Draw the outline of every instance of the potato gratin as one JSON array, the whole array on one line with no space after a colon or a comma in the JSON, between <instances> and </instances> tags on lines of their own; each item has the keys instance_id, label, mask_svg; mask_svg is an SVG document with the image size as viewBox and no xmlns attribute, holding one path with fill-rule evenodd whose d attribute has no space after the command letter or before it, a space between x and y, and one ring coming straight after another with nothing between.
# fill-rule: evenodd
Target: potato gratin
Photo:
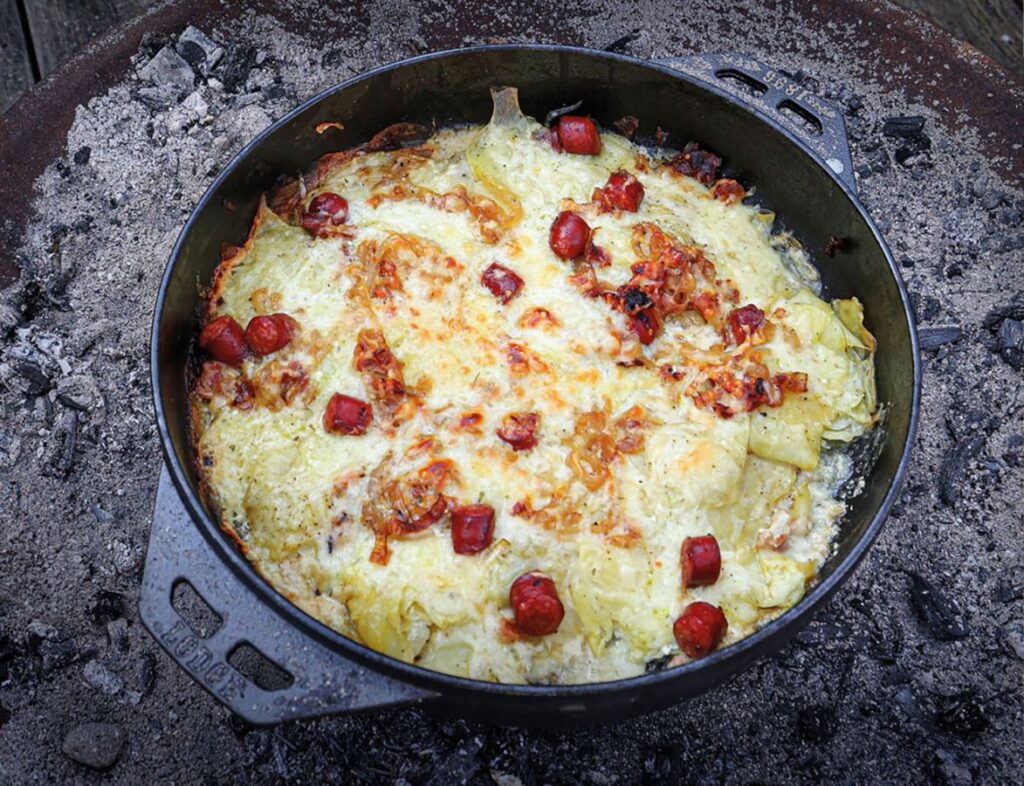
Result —
<instances>
[{"instance_id":1,"label":"potato gratin","mask_svg":"<svg viewBox=\"0 0 1024 786\"><path fill-rule=\"evenodd\" d=\"M821 301L815 272L792 237L772 231L774 215L747 203L740 183L719 177L720 158L691 144L681 152L642 149L620 134L601 133L588 117L562 115L549 130L520 113L513 89L495 91L495 115L487 126L439 131L417 146L399 145L410 129L393 126L359 149L324 156L305 178L280 189L261 206L246 243L225 253L210 294L192 400L195 446L205 496L222 523L265 577L297 606L351 638L396 658L450 674L501 682L578 683L624 678L697 657L744 637L797 602L828 554L842 506L835 493L852 469L841 448L874 424L873 344L857 300Z\"/></svg>"}]
</instances>

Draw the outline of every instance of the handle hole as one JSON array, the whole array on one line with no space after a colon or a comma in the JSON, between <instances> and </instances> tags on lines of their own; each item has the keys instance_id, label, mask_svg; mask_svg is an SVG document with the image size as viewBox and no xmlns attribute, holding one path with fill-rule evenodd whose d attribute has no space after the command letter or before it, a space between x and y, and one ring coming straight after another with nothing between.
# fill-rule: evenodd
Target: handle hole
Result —
<instances>
[{"instance_id":1,"label":"handle hole","mask_svg":"<svg viewBox=\"0 0 1024 786\"><path fill-rule=\"evenodd\" d=\"M252 645L243 641L234 647L228 655L227 660L229 664L261 689L267 691L280 691L291 687L294 682L294 676L280 667Z\"/></svg>"},{"instance_id":2,"label":"handle hole","mask_svg":"<svg viewBox=\"0 0 1024 786\"><path fill-rule=\"evenodd\" d=\"M204 639L208 638L217 632L221 627L223 623L222 619L199 594L191 584L185 579L178 579L172 587L171 596L171 605L197 636Z\"/></svg>"},{"instance_id":3,"label":"handle hole","mask_svg":"<svg viewBox=\"0 0 1024 786\"><path fill-rule=\"evenodd\" d=\"M768 86L759 80L743 72L733 69L728 69L715 70L715 76L720 79L734 82L742 88L745 92L755 96L763 96L768 90Z\"/></svg>"},{"instance_id":4,"label":"handle hole","mask_svg":"<svg viewBox=\"0 0 1024 786\"><path fill-rule=\"evenodd\" d=\"M783 114L789 116L790 119L802 126L808 131L816 135L821 135L823 131L823 126L821 120L804 107L791 100L787 99L780 102L776 108Z\"/></svg>"}]
</instances>

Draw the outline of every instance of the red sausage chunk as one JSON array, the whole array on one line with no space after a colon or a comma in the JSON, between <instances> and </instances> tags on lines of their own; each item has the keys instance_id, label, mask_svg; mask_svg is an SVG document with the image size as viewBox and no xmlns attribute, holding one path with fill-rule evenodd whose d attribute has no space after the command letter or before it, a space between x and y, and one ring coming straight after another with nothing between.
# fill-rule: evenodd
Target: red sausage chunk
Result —
<instances>
[{"instance_id":1,"label":"red sausage chunk","mask_svg":"<svg viewBox=\"0 0 1024 786\"><path fill-rule=\"evenodd\" d=\"M719 577L721 569L721 556L719 547L716 538L712 535L697 537L689 537L684 540L681 549L682 579L684 588L710 585L716 582Z\"/></svg>"},{"instance_id":2,"label":"red sausage chunk","mask_svg":"<svg viewBox=\"0 0 1024 786\"><path fill-rule=\"evenodd\" d=\"M231 366L239 367L245 358L246 348L243 328L231 317L226 315L217 318L208 323L201 332L199 338L199 347L216 360Z\"/></svg>"},{"instance_id":3,"label":"red sausage chunk","mask_svg":"<svg viewBox=\"0 0 1024 786\"><path fill-rule=\"evenodd\" d=\"M604 187L593 192L592 201L596 203L600 212L609 212L614 209L630 212L637 212L645 194L644 187L636 177L622 169L611 174Z\"/></svg>"},{"instance_id":4,"label":"red sausage chunk","mask_svg":"<svg viewBox=\"0 0 1024 786\"><path fill-rule=\"evenodd\" d=\"M551 227L549 238L549 244L553 252L560 258L564 260L573 259L583 254L586 249L591 232L590 228L586 221L576 213L569 211L563 211L557 217Z\"/></svg>"},{"instance_id":5,"label":"red sausage chunk","mask_svg":"<svg viewBox=\"0 0 1024 786\"><path fill-rule=\"evenodd\" d=\"M728 330L734 342L738 345L755 333L765 324L765 314L761 309L751 303L740 308L733 309L727 317Z\"/></svg>"},{"instance_id":6,"label":"red sausage chunk","mask_svg":"<svg viewBox=\"0 0 1024 786\"><path fill-rule=\"evenodd\" d=\"M559 118L556 128L561 148L568 153L584 155L596 155L600 154L602 147L599 133L596 124L588 117L566 115Z\"/></svg>"},{"instance_id":7,"label":"red sausage chunk","mask_svg":"<svg viewBox=\"0 0 1024 786\"><path fill-rule=\"evenodd\" d=\"M245 342L251 351L258 356L263 356L281 349L289 344L298 324L292 317L282 313L278 313L268 316L258 316L251 319L245 331Z\"/></svg>"},{"instance_id":8,"label":"red sausage chunk","mask_svg":"<svg viewBox=\"0 0 1024 786\"><path fill-rule=\"evenodd\" d=\"M713 651L722 641L728 629L727 619L720 608L704 602L698 601L688 605L681 616L677 618L673 626L673 632L678 645L683 653L694 659L702 657Z\"/></svg>"},{"instance_id":9,"label":"red sausage chunk","mask_svg":"<svg viewBox=\"0 0 1024 786\"><path fill-rule=\"evenodd\" d=\"M515 617L517 628L521 633L532 636L549 635L557 630L564 616L564 609L552 579L539 572L531 572L521 576L513 582L510 592L510 601Z\"/></svg>"},{"instance_id":10,"label":"red sausage chunk","mask_svg":"<svg viewBox=\"0 0 1024 786\"><path fill-rule=\"evenodd\" d=\"M485 550L492 544L494 533L494 509L487 504L473 504L454 509L451 518L451 534L455 553L463 555L473 555Z\"/></svg>"},{"instance_id":11,"label":"red sausage chunk","mask_svg":"<svg viewBox=\"0 0 1024 786\"><path fill-rule=\"evenodd\" d=\"M496 432L498 437L509 445L517 452L533 448L539 442L536 433L539 422L539 414L531 412L532 413L512 413L503 418L502 425Z\"/></svg>"},{"instance_id":12,"label":"red sausage chunk","mask_svg":"<svg viewBox=\"0 0 1024 786\"><path fill-rule=\"evenodd\" d=\"M314 198L302 216L300 224L313 236L330 236L332 227L342 226L346 223L348 216L348 201L336 193L324 192Z\"/></svg>"},{"instance_id":13,"label":"red sausage chunk","mask_svg":"<svg viewBox=\"0 0 1024 786\"><path fill-rule=\"evenodd\" d=\"M506 304L518 294L524 283L522 279L513 271L497 263L493 263L482 273L481 282L502 304Z\"/></svg>"},{"instance_id":14,"label":"red sausage chunk","mask_svg":"<svg viewBox=\"0 0 1024 786\"><path fill-rule=\"evenodd\" d=\"M372 421L372 409L370 404L355 398L341 394L334 394L329 401L323 417L323 424L326 432L358 436L366 433Z\"/></svg>"}]
</instances>

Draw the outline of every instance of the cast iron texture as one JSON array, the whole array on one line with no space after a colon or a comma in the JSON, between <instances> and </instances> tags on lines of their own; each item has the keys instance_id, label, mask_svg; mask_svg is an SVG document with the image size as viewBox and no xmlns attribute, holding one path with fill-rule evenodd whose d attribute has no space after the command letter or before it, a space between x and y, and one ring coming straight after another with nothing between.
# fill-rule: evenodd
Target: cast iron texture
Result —
<instances>
[{"instance_id":1,"label":"cast iron texture","mask_svg":"<svg viewBox=\"0 0 1024 786\"><path fill-rule=\"evenodd\" d=\"M849 186L850 168L841 115L830 105L747 57L706 55L678 65L714 82L716 74L743 74L749 86L772 87L753 97L734 98L716 85L697 81L674 69L608 53L554 46L497 46L431 54L372 71L315 97L257 137L221 174L199 204L179 237L161 287L154 317L152 372L159 426L170 473L192 517L224 565L285 622L356 662L440 698L446 712L477 720L499 718L508 724L558 726L614 720L656 710L709 689L757 658L775 651L802 628L857 564L880 529L902 481L914 432L920 380L917 345L909 302L891 255ZM221 244L244 238L260 195L279 173L300 171L325 152L357 145L391 123L410 121L428 125L487 121L491 109L489 89L497 80L518 86L525 113L540 117L549 109L579 100L606 127L628 113L641 118L640 135L662 128L676 139L697 140L724 155L726 171L757 191L759 201L773 209L818 259L826 295L857 296L865 306L866 323L878 338L877 381L885 419L861 468L867 480L864 492L851 498L834 553L821 570L820 582L794 609L741 642L682 667L615 682L574 686L504 685L451 677L394 660L357 644L309 618L268 586L227 539L199 502L188 440L186 371L200 308L196 282L211 281ZM172 582L180 576L197 585L217 585L207 563L186 561L169 573L156 557L147 566L163 572L163 583L144 581L142 615L149 628L162 635L178 621L169 602ZM292 687L276 700L251 688L246 693L214 691L219 698L250 721L266 722L311 714L301 690ZM268 654L277 651L302 670L305 685L346 679L282 649L277 633L257 627L244 631L251 643ZM788 101L816 128L808 143L782 123L779 107ZM380 704L428 696L380 682ZM341 691L328 702L333 709L365 707L372 698L362 693L352 701ZM342 121L344 130L328 139L313 130L319 123ZM833 235L846 238L846 249L832 258L823 253ZM174 658L187 663L194 653L160 638ZM230 593L211 602L224 615ZM233 642L221 642L209 650L227 654Z\"/></svg>"}]
</instances>

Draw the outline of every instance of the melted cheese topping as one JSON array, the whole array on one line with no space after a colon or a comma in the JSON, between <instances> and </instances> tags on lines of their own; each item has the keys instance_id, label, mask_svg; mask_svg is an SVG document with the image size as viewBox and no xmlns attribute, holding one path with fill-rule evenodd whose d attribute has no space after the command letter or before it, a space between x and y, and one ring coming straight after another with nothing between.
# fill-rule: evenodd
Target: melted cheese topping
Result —
<instances>
[{"instance_id":1,"label":"melted cheese topping","mask_svg":"<svg viewBox=\"0 0 1024 786\"><path fill-rule=\"evenodd\" d=\"M243 326L256 315L285 311L301 328L289 346L264 358L248 358L239 372L216 366L228 382L250 381L256 400L241 408L229 385L193 397L198 462L210 503L262 573L294 603L342 633L391 656L459 676L507 682L574 683L625 678L678 655L671 623L693 599L721 605L728 619L727 646L797 602L827 555L842 506L833 493L851 469L835 443L854 439L871 426L875 407L870 340L855 300L826 304L817 297L813 271L792 239L769 233L773 216L746 204L723 204L701 183L658 164L667 156L605 133L600 156L559 154L537 136L542 127L520 116L481 127L440 132L420 148L358 154L325 168L303 203L326 190L347 198L350 218L339 237L317 237L263 206L246 246L220 267L210 316L231 315ZM738 304L752 303L767 313L775 330L757 350L771 372L804 372L807 393L788 394L783 404L721 418L685 392L696 371L693 352L722 350L721 333L691 312L669 321L651 346L640 346L624 314L570 282L572 267L549 250L548 229L571 199L612 262L597 274L613 287L627 283L637 256L630 239L635 225L648 221L682 244L697 246L738 292ZM495 541L483 554L462 556L453 552L448 515L415 536L389 539L386 566L369 560L377 539L365 521L383 480L408 478L442 458L452 463L445 494L463 503L484 502L496 510ZM392 420L375 403L372 427L361 437L327 433L321 422L328 400L337 393L372 401L366 378L353 364L357 334L378 328L401 366L410 404ZM607 428L636 406L643 411L642 449L614 454L597 489L583 482L572 460L581 415L600 412ZM557 633L535 638L510 635L509 587L516 577L536 569L552 576L566 610ZM713 586L683 590L679 548L685 537L714 533L722 550L722 575ZM620 168L635 174L647 192L638 212L596 212L590 194ZM509 412L536 412L540 417L536 448L515 452L495 434ZM519 294L504 306L480 283L484 270L497 261L524 281ZM666 364L686 372L681 382L658 372ZM518 345L527 362L509 363L510 345ZM479 413L479 425L466 427L466 413Z\"/></svg>"}]
</instances>

